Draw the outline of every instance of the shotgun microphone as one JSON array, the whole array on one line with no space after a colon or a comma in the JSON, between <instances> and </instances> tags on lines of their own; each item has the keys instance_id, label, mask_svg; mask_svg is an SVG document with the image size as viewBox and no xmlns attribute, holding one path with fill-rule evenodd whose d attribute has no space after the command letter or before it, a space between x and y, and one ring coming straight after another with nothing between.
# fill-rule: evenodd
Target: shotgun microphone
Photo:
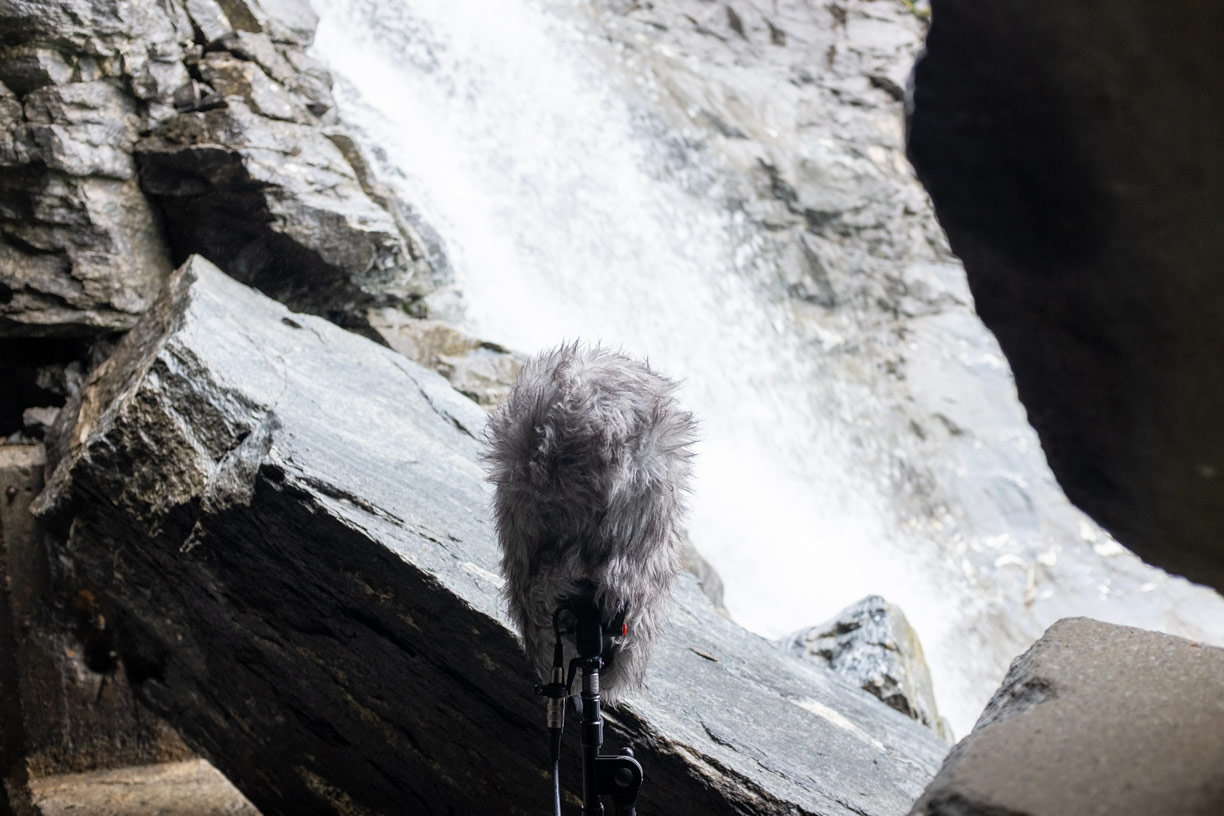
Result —
<instances>
[{"instance_id":1,"label":"shotgun microphone","mask_svg":"<svg viewBox=\"0 0 1224 816\"><path fill-rule=\"evenodd\" d=\"M672 582L680 567L680 531L690 479L697 422L675 400L676 383L652 371L648 365L623 354L574 342L542 353L527 362L506 400L491 415L486 436L485 462L495 491L493 504L505 579L504 596L527 653L545 679L554 663L554 613L594 607L606 634L600 691L611 704L642 683L651 647L662 631Z\"/></svg>"}]
</instances>

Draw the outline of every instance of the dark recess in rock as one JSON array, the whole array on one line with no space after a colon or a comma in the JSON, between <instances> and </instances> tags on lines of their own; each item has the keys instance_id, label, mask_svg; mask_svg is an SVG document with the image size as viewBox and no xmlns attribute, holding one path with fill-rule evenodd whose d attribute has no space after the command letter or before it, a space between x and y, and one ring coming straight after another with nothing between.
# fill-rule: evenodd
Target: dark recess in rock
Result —
<instances>
[{"instance_id":1,"label":"dark recess in rock","mask_svg":"<svg viewBox=\"0 0 1224 816\"><path fill-rule=\"evenodd\" d=\"M24 409L31 406L62 405L68 395L56 389L53 372L87 356L88 343L80 340L62 339L0 339L0 383L4 384L0 391L0 439L22 430Z\"/></svg>"},{"instance_id":2,"label":"dark recess in rock","mask_svg":"<svg viewBox=\"0 0 1224 816\"><path fill-rule=\"evenodd\" d=\"M997 337L1014 371L1017 387L1053 470L1068 496L1140 556L1171 571L1224 590L1224 365L1224 230L1224 107L1204 100L1224 100L1224 6L1183 0L1167 3L1103 0L1063 5L1015 0L983 4L964 0L935 0L927 50L915 69L908 151L954 250L964 260L978 311Z\"/></svg>"}]
</instances>

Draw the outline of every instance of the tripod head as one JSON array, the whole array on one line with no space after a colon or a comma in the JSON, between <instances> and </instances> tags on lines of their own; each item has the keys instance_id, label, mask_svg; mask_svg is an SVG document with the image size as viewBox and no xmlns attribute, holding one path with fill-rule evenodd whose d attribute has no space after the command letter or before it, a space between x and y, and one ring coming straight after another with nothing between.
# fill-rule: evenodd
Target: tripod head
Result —
<instances>
[{"instance_id":1,"label":"tripod head","mask_svg":"<svg viewBox=\"0 0 1224 816\"><path fill-rule=\"evenodd\" d=\"M564 700L568 698L576 669L583 669L581 703L583 759L583 816L602 816L604 809L600 797L607 794L613 798L618 816L636 816L635 802L643 777L642 769L629 747L614 757L600 755L603 738L603 726L599 690L599 673L612 640L626 634L625 611L621 610L611 621L605 621L591 591L568 599L558 606L553 615L555 640L552 682L537 689L537 693L548 697L548 723L552 738L552 756L554 767L554 799L556 816L560 816L559 758L561 733L564 726ZM570 661L569 671L563 683L564 663L563 634L572 634L577 656ZM562 626L563 618L569 624L568 628Z\"/></svg>"}]
</instances>

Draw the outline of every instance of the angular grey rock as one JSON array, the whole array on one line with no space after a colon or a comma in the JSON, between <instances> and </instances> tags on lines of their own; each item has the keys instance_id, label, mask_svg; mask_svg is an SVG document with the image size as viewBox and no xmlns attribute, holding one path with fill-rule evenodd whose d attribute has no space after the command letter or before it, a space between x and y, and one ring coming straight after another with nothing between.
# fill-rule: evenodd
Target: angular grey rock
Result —
<instances>
[{"instance_id":1,"label":"angular grey rock","mask_svg":"<svg viewBox=\"0 0 1224 816\"><path fill-rule=\"evenodd\" d=\"M791 651L805 658L822 662L837 673L898 711L930 728L946 740L952 737L939 715L929 672L918 637L901 610L881 597L872 595L846 608L825 623L794 633L786 642Z\"/></svg>"},{"instance_id":2,"label":"angular grey rock","mask_svg":"<svg viewBox=\"0 0 1224 816\"><path fill-rule=\"evenodd\" d=\"M253 0L251 6L261 17L264 27L274 39L300 46L307 46L312 42L318 23L318 17L307 0Z\"/></svg>"},{"instance_id":3,"label":"angular grey rock","mask_svg":"<svg viewBox=\"0 0 1224 816\"><path fill-rule=\"evenodd\" d=\"M215 43L233 34L234 28L219 3L214 0L183 0L183 5L193 24L199 31L203 38L205 45Z\"/></svg>"},{"instance_id":4,"label":"angular grey rock","mask_svg":"<svg viewBox=\"0 0 1224 816\"><path fill-rule=\"evenodd\" d=\"M137 185L131 153L140 123L133 100L111 80L41 86L28 92L20 103L0 97L0 120L8 120L11 143L0 145L0 265L0 335L37 336L87 335L127 328L148 304L170 264L153 214Z\"/></svg>"},{"instance_id":5,"label":"angular grey rock","mask_svg":"<svg viewBox=\"0 0 1224 816\"><path fill-rule=\"evenodd\" d=\"M222 41L242 32L266 35L276 42L296 47L307 47L313 39L319 19L307 0L183 0L191 19L203 32L208 42Z\"/></svg>"},{"instance_id":6,"label":"angular grey rock","mask_svg":"<svg viewBox=\"0 0 1224 816\"><path fill-rule=\"evenodd\" d=\"M136 111L135 100L110 80L44 86L30 92L23 99L26 126L25 134L30 143L29 148L49 168L70 176L130 179L136 174L131 154L140 124Z\"/></svg>"},{"instance_id":7,"label":"angular grey rock","mask_svg":"<svg viewBox=\"0 0 1224 816\"><path fill-rule=\"evenodd\" d=\"M1224 650L1167 635L1079 618L1059 621L1015 663L970 735L955 746L938 775L911 811L911 816L1064 816L1068 814L1178 814L1182 816L1217 816L1224 808Z\"/></svg>"},{"instance_id":8,"label":"angular grey rock","mask_svg":"<svg viewBox=\"0 0 1224 816\"><path fill-rule=\"evenodd\" d=\"M369 304L402 300L428 289L427 263L398 214L368 196L349 163L360 158L357 150L340 153L321 129L333 106L328 72L303 51L318 20L302 0L181 0L172 3L41 0L0 5L0 182L0 336L93 337L127 329L148 304L175 260L202 251L237 275L294 305L361 328ZM138 182L135 153L147 171Z\"/></svg>"},{"instance_id":9,"label":"angular grey rock","mask_svg":"<svg viewBox=\"0 0 1224 816\"><path fill-rule=\"evenodd\" d=\"M543 706L531 693L532 675L499 605L496 549L478 450L486 413L435 375L392 352L316 318L293 313L235 282L198 257L173 276L156 303L69 405L61 427L66 448L39 502L44 516L72 524L63 556L94 581L108 614L121 623L120 649L140 697L164 715L265 813L535 813L549 806ZM722 618L689 579L680 582L669 633L656 653L646 691L609 715L608 748L632 742L647 773L641 811L722 814L899 814L910 804L937 766L944 745L928 730ZM566 789L578 782L576 735L566 745Z\"/></svg>"},{"instance_id":10,"label":"angular grey rock","mask_svg":"<svg viewBox=\"0 0 1224 816\"><path fill-rule=\"evenodd\" d=\"M36 406L25 409L23 413L23 431L27 437L41 440L49 429L53 426L60 409L53 406Z\"/></svg>"},{"instance_id":11,"label":"angular grey rock","mask_svg":"<svg viewBox=\"0 0 1224 816\"><path fill-rule=\"evenodd\" d=\"M1143 559L1224 590L1224 391L1224 289L1218 280L1224 233L1217 227L1224 215L1224 116L1201 101L1224 98L1224 6L1184 0L1165 3L1100 0L1071 4L1010 0L985 5L971 0L935 0L927 49L915 69L908 150L956 253L964 260L978 310L1008 356L1020 395L1056 476L1069 497Z\"/></svg>"},{"instance_id":12,"label":"angular grey rock","mask_svg":"<svg viewBox=\"0 0 1224 816\"><path fill-rule=\"evenodd\" d=\"M412 318L392 306L370 311L369 324L391 348L423 366L439 373L459 392L486 408L490 408L505 398L526 361L526 356L491 342L470 337L446 323L434 320Z\"/></svg>"},{"instance_id":13,"label":"angular grey rock","mask_svg":"<svg viewBox=\"0 0 1224 816\"><path fill-rule=\"evenodd\" d=\"M190 26L178 3L146 2L116 2L112 0L5 0L0 6L0 29L7 33L5 45L25 45L41 43L75 56L92 57L103 63L148 47L174 43L192 37ZM92 67L87 60L75 61L78 70L88 70ZM143 33L144 39L132 39L135 31Z\"/></svg>"},{"instance_id":14,"label":"angular grey rock","mask_svg":"<svg viewBox=\"0 0 1224 816\"><path fill-rule=\"evenodd\" d=\"M170 265L157 220L136 183L131 149L145 121L138 100L186 80L186 69L177 62L178 41L191 32L172 4L64 1L0 3L0 29L6 33L0 48L0 70L15 95L0 97L0 233L0 335L36 337L93 337L129 327L157 290Z\"/></svg>"},{"instance_id":15,"label":"angular grey rock","mask_svg":"<svg viewBox=\"0 0 1224 816\"><path fill-rule=\"evenodd\" d=\"M224 98L236 98L244 103L256 114L273 119L303 123L311 121L306 112L283 87L273 82L257 63L240 59L226 52L210 52L198 63L201 78L212 87L217 96Z\"/></svg>"},{"instance_id":16,"label":"angular grey rock","mask_svg":"<svg viewBox=\"0 0 1224 816\"><path fill-rule=\"evenodd\" d=\"M41 87L69 82L73 73L73 67L60 51L54 49L34 46L19 46L8 50L0 64L0 79L12 91L22 95Z\"/></svg>"},{"instance_id":17,"label":"angular grey rock","mask_svg":"<svg viewBox=\"0 0 1224 816\"><path fill-rule=\"evenodd\" d=\"M693 575L696 579L702 591L720 614L731 617L725 605L725 589L723 581L720 575L717 571L693 544L691 540L686 536L683 541L683 548L681 558L682 568Z\"/></svg>"},{"instance_id":18,"label":"angular grey rock","mask_svg":"<svg viewBox=\"0 0 1224 816\"><path fill-rule=\"evenodd\" d=\"M60 398L65 399L78 391L83 378L83 370L79 361L72 361L65 364L52 364L40 366L35 375L35 385L40 388Z\"/></svg>"},{"instance_id":19,"label":"angular grey rock","mask_svg":"<svg viewBox=\"0 0 1224 816\"><path fill-rule=\"evenodd\" d=\"M240 31L227 44L228 52L241 59L254 62L270 77L297 97L313 115L320 117L326 116L334 105L331 95L331 76L324 67L307 54L296 49L278 48L267 35Z\"/></svg>"},{"instance_id":20,"label":"angular grey rock","mask_svg":"<svg viewBox=\"0 0 1224 816\"><path fill-rule=\"evenodd\" d=\"M160 206L177 255L201 254L225 268L230 274L301 311L341 315L372 303L393 301L413 291L413 277L422 271L418 252L408 246L392 215L366 195L350 163L317 126L263 117L233 97L223 108L181 114L165 122L135 147L143 188Z\"/></svg>"}]
</instances>

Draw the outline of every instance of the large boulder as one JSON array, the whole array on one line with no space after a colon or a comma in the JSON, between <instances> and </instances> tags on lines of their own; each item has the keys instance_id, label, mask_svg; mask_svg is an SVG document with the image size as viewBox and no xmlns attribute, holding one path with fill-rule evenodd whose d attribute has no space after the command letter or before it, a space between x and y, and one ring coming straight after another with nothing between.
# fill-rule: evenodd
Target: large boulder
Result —
<instances>
[{"instance_id":1,"label":"large boulder","mask_svg":"<svg viewBox=\"0 0 1224 816\"><path fill-rule=\"evenodd\" d=\"M970 735L953 749L940 772L911 812L911 816L1053 816L1118 813L1214 816L1224 809L1224 650L1163 634L1082 619L1064 619L1050 628L1041 640L1015 662Z\"/></svg>"},{"instance_id":2,"label":"large boulder","mask_svg":"<svg viewBox=\"0 0 1224 816\"><path fill-rule=\"evenodd\" d=\"M53 474L39 501L40 513L66 530L63 557L91 582L119 633L118 648L138 696L176 726L188 742L226 774L263 813L535 813L548 804L543 706L530 692L534 678L500 607L496 550L478 452L486 413L436 376L393 352L311 316L294 314L195 258L172 276L159 299L63 412ZM718 615L691 579L680 582L669 632L655 657L646 692L609 714L608 748L632 743L647 772L642 811L692 813L900 814L932 775L945 747L931 732L832 675L795 659ZM578 777L576 732L565 746L568 801Z\"/></svg>"},{"instance_id":3,"label":"large boulder","mask_svg":"<svg viewBox=\"0 0 1224 816\"><path fill-rule=\"evenodd\" d=\"M964 260L979 314L999 339L1053 470L1069 497L1139 555L1167 569L1224 589L1224 384L1224 290L1218 275L1224 255L1224 161L1224 113L1208 101L1224 98L1224 6L1183 0L1167 3L1103 0L1055 4L1023 0L935 0L926 51L915 68L908 151L957 255Z\"/></svg>"}]
</instances>

